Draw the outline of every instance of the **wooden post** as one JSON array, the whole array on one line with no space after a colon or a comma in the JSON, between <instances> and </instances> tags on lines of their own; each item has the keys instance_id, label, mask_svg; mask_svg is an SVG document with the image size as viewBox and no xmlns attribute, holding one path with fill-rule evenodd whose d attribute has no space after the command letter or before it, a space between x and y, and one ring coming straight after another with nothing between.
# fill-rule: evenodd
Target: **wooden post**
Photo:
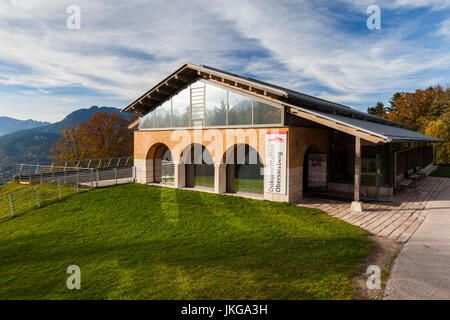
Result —
<instances>
[{"instance_id":1,"label":"wooden post","mask_svg":"<svg viewBox=\"0 0 450 320\"><path fill-rule=\"evenodd\" d=\"M363 212L363 207L361 202L360 201L360 193L361 171L361 141L360 137L355 137L355 166L354 187L354 200L351 205L351 210L359 212Z\"/></svg>"},{"instance_id":2,"label":"wooden post","mask_svg":"<svg viewBox=\"0 0 450 320\"><path fill-rule=\"evenodd\" d=\"M376 192L376 196L377 200L379 198L380 186L380 155L378 151L377 150L376 157Z\"/></svg>"},{"instance_id":3,"label":"wooden post","mask_svg":"<svg viewBox=\"0 0 450 320\"><path fill-rule=\"evenodd\" d=\"M58 191L59 199L61 200L62 199L61 192L60 184L60 180L58 180Z\"/></svg>"},{"instance_id":4,"label":"wooden post","mask_svg":"<svg viewBox=\"0 0 450 320\"><path fill-rule=\"evenodd\" d=\"M12 195L9 195L9 202L12 215L13 217L14 215L14 210L12 198Z\"/></svg>"},{"instance_id":5,"label":"wooden post","mask_svg":"<svg viewBox=\"0 0 450 320\"><path fill-rule=\"evenodd\" d=\"M76 190L78 194L79 192L79 171L77 167L76 183Z\"/></svg>"},{"instance_id":6,"label":"wooden post","mask_svg":"<svg viewBox=\"0 0 450 320\"><path fill-rule=\"evenodd\" d=\"M360 192L361 172L361 145L360 138L356 136L355 147L355 186L354 193L355 191L354 200L359 202L360 198Z\"/></svg>"},{"instance_id":7,"label":"wooden post","mask_svg":"<svg viewBox=\"0 0 450 320\"><path fill-rule=\"evenodd\" d=\"M40 207L40 203L39 194L37 186L36 185L35 189L37 204L38 208Z\"/></svg>"}]
</instances>

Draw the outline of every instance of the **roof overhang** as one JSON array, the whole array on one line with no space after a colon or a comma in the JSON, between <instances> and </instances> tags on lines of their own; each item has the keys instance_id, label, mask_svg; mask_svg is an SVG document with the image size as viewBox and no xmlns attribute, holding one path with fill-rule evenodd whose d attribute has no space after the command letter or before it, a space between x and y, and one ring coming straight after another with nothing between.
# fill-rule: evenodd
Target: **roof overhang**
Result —
<instances>
[{"instance_id":1,"label":"roof overhang","mask_svg":"<svg viewBox=\"0 0 450 320\"><path fill-rule=\"evenodd\" d=\"M294 105L284 103L289 108L288 112L292 114L320 124L343 132L363 139L376 144L381 143L394 143L417 142L442 142L442 140L402 128L352 118L311 110Z\"/></svg>"},{"instance_id":2,"label":"roof overhang","mask_svg":"<svg viewBox=\"0 0 450 320\"><path fill-rule=\"evenodd\" d=\"M308 95L250 78L202 65L185 64L144 94L124 108L122 112L136 113L142 116L149 112L200 78L234 90L245 92L288 107L290 113L328 127L333 128L374 143L405 142L437 142L441 140L404 129L403 124L368 114L343 105ZM139 122L135 121L130 125L130 129L137 127Z\"/></svg>"},{"instance_id":3,"label":"roof overhang","mask_svg":"<svg viewBox=\"0 0 450 320\"><path fill-rule=\"evenodd\" d=\"M197 66L192 64L185 64L177 70L122 110L122 112L136 113L142 115L150 111L192 83L200 79L205 79L238 89L242 89L263 96L267 99L284 100L287 96L287 92L260 83L256 83L250 80L246 80L235 75L219 71L209 68L201 66Z\"/></svg>"}]
</instances>

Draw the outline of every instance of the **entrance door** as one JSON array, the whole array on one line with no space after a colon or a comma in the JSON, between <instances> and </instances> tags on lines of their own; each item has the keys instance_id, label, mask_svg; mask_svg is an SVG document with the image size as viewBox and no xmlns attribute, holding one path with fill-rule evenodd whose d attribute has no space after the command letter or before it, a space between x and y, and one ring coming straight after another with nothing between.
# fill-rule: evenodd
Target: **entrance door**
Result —
<instances>
[{"instance_id":1,"label":"entrance door","mask_svg":"<svg viewBox=\"0 0 450 320\"><path fill-rule=\"evenodd\" d=\"M327 153L312 153L307 151L305 155L304 163L303 178L303 192L320 191L326 191L327 187Z\"/></svg>"}]
</instances>

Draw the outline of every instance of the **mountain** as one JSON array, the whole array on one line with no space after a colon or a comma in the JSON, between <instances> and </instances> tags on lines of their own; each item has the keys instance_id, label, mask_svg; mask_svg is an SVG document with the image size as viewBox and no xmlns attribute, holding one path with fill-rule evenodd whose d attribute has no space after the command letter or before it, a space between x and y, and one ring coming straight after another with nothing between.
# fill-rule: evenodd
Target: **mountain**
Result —
<instances>
[{"instance_id":1,"label":"mountain","mask_svg":"<svg viewBox=\"0 0 450 320\"><path fill-rule=\"evenodd\" d=\"M63 129L78 125L79 123L88 121L96 112L106 112L110 113L114 112L121 115L129 120L132 115L120 113L120 109L108 107L101 107L93 106L86 109L80 109L73 112L66 116L62 121L34 128L13 132L0 137L0 173L4 176L10 176L13 172L17 163L26 163L33 164L50 162L49 153L52 146L61 135Z\"/></svg>"},{"instance_id":2,"label":"mountain","mask_svg":"<svg viewBox=\"0 0 450 320\"><path fill-rule=\"evenodd\" d=\"M29 129L44 126L50 124L49 122L44 122L32 120L31 119L27 120L20 120L8 117L6 117L0 116L0 136L2 136L9 133L26 129Z\"/></svg>"},{"instance_id":3,"label":"mountain","mask_svg":"<svg viewBox=\"0 0 450 320\"><path fill-rule=\"evenodd\" d=\"M128 114L121 114L120 109L111 107L105 107L91 106L90 108L80 109L73 112L66 116L62 121L54 123L40 127L29 129L17 131L6 135L0 136L0 148L2 147L4 142L8 141L12 138L15 138L33 133L55 133L59 135L63 129L78 125L79 123L88 121L96 112L106 112L110 113L114 112L123 116L128 119L132 117Z\"/></svg>"}]
</instances>

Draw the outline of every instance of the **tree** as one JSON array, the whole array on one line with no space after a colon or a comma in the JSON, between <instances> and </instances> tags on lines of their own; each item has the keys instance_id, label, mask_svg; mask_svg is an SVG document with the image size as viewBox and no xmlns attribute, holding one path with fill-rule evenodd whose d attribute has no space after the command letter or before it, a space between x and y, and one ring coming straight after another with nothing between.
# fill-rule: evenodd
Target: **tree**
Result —
<instances>
[{"instance_id":1,"label":"tree","mask_svg":"<svg viewBox=\"0 0 450 320\"><path fill-rule=\"evenodd\" d=\"M369 114L375 115L381 117L385 117L386 115L386 109L383 103L381 102L377 102L377 104L373 107L369 107L367 110Z\"/></svg>"},{"instance_id":2,"label":"tree","mask_svg":"<svg viewBox=\"0 0 450 320\"><path fill-rule=\"evenodd\" d=\"M391 107L387 117L392 120L398 121L404 123L406 128L417 131L424 132L427 126L429 121L434 121L449 109L450 99L450 87L447 87L445 91L439 84L434 87L430 87L424 90L418 89L413 92L396 93L393 97Z\"/></svg>"},{"instance_id":3,"label":"tree","mask_svg":"<svg viewBox=\"0 0 450 320\"><path fill-rule=\"evenodd\" d=\"M389 102L390 106L385 108L387 113L395 112L397 109L396 103L394 102L400 98L402 93L400 92L396 92L393 96Z\"/></svg>"},{"instance_id":4,"label":"tree","mask_svg":"<svg viewBox=\"0 0 450 320\"><path fill-rule=\"evenodd\" d=\"M424 89L418 89L413 92L396 92L390 101L390 107L386 109L388 119L400 122L404 124L405 128L423 133L443 140L443 144L435 145L436 159L439 162L443 162L448 163L450 159L450 87L443 88L440 84Z\"/></svg>"},{"instance_id":5,"label":"tree","mask_svg":"<svg viewBox=\"0 0 450 320\"><path fill-rule=\"evenodd\" d=\"M449 163L450 157L450 111L448 111L443 117L436 120L430 122L425 130L425 134L441 139L443 143L439 145L434 144L435 156L435 161L438 163Z\"/></svg>"},{"instance_id":6,"label":"tree","mask_svg":"<svg viewBox=\"0 0 450 320\"><path fill-rule=\"evenodd\" d=\"M104 158L126 156L131 155L133 150L133 137L132 133L128 128L130 121L113 112L110 114L106 112L96 112L88 122L81 123L77 126L62 130L62 136L50 150L51 156L52 161Z\"/></svg>"}]
</instances>

